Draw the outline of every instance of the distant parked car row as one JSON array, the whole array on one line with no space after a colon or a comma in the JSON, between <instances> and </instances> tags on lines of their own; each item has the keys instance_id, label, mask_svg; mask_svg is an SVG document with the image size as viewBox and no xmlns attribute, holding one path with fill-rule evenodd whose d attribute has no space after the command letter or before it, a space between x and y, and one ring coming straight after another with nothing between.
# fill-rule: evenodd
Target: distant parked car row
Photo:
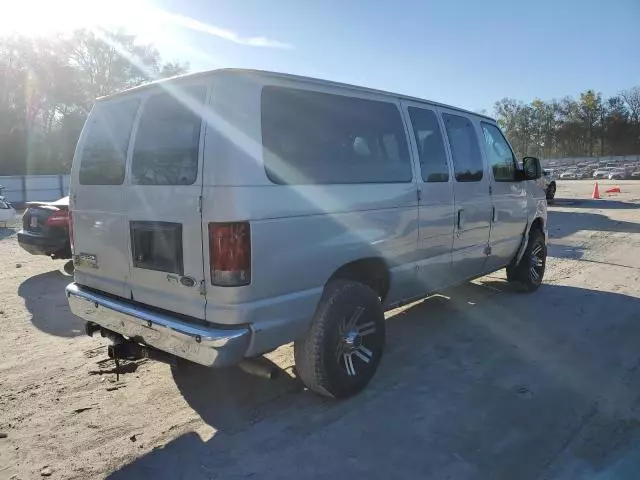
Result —
<instances>
[{"instance_id":1,"label":"distant parked car row","mask_svg":"<svg viewBox=\"0 0 640 480\"><path fill-rule=\"evenodd\" d=\"M599 179L599 178L606 179L614 180L633 179L640 179L640 168L635 169L631 167L604 167L606 168L601 168L595 171L592 178Z\"/></svg>"},{"instance_id":2,"label":"distant parked car row","mask_svg":"<svg viewBox=\"0 0 640 480\"><path fill-rule=\"evenodd\" d=\"M592 179L609 179L613 180L634 179L640 180L640 165L633 164L624 166L612 166L608 165L603 167L593 168L593 166L587 166L582 168L574 167L564 169L561 171L558 169L550 169L546 171L554 172L558 179L565 180Z\"/></svg>"}]
</instances>

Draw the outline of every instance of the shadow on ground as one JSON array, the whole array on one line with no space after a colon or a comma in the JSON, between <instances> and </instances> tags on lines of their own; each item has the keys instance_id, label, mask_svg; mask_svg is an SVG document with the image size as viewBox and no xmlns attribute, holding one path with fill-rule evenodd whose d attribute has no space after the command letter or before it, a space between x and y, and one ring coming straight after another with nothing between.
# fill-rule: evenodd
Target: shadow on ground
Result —
<instances>
[{"instance_id":1,"label":"shadow on ground","mask_svg":"<svg viewBox=\"0 0 640 480\"><path fill-rule=\"evenodd\" d=\"M640 208L640 204L620 201L611 199L562 199L556 198L551 205L555 207L585 208L594 209L636 209Z\"/></svg>"},{"instance_id":2,"label":"shadow on ground","mask_svg":"<svg viewBox=\"0 0 640 480\"><path fill-rule=\"evenodd\" d=\"M569 236L581 230L588 230L596 232L604 231L609 232L640 233L640 223L614 220L603 214L565 211L559 211L550 209L548 212L548 223L550 230L550 234L552 238L561 238Z\"/></svg>"},{"instance_id":3,"label":"shadow on ground","mask_svg":"<svg viewBox=\"0 0 640 480\"><path fill-rule=\"evenodd\" d=\"M535 479L556 468L558 460L581 465L577 479L603 474L615 476L617 466L627 458L640 437L639 423L629 421L640 407L640 322L636 321L640 305L639 299L621 294L546 284L534 295L519 294L503 280L485 277L480 283L463 286L444 296L432 297L388 319L387 352L375 380L360 396L337 403L308 393L288 376L273 382L245 375L234 369L213 372L203 369L173 372L175 380L188 404L217 432L206 442L192 431L121 468L108 478L275 478L495 478ZM587 433L593 429L610 433L594 439Z\"/></svg>"},{"instance_id":4,"label":"shadow on ground","mask_svg":"<svg viewBox=\"0 0 640 480\"><path fill-rule=\"evenodd\" d=\"M552 243L548 244L548 251L547 253L549 257L569 259L582 259L585 251L584 247L578 246L567 245Z\"/></svg>"},{"instance_id":5,"label":"shadow on ground","mask_svg":"<svg viewBox=\"0 0 640 480\"><path fill-rule=\"evenodd\" d=\"M285 394L302 390L302 384L286 372L280 370L277 377L270 381L248 374L237 368L212 369L184 362L172 368L172 375L183 397L205 422L220 431L234 432L264 417L273 406L269 404ZM276 365L264 358L258 358L261 362L277 369Z\"/></svg>"},{"instance_id":6,"label":"shadow on ground","mask_svg":"<svg viewBox=\"0 0 640 480\"><path fill-rule=\"evenodd\" d=\"M17 230L18 229L8 226L0 226L0 240L2 240L10 237L16 234Z\"/></svg>"},{"instance_id":7,"label":"shadow on ground","mask_svg":"<svg viewBox=\"0 0 640 480\"><path fill-rule=\"evenodd\" d=\"M37 328L46 333L63 337L72 337L84 334L84 322L70 312L65 294L65 287L72 281L72 277L66 276L58 270L48 272L32 276L23 281L18 289L18 295L24 299L26 307L32 316L31 321ZM52 312L57 312L53 316Z\"/></svg>"}]
</instances>

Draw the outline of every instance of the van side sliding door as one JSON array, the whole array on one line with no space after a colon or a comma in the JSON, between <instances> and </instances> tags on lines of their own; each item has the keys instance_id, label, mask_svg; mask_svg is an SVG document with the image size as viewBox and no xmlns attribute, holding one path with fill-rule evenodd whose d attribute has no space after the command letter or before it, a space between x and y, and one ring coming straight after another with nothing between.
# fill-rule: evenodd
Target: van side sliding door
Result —
<instances>
[{"instance_id":1,"label":"van side sliding door","mask_svg":"<svg viewBox=\"0 0 640 480\"><path fill-rule=\"evenodd\" d=\"M417 194L419 201L419 227L417 251L417 276L423 293L435 292L452 282L451 259L454 225L453 220L454 213L453 176L442 133L442 126L435 108L423 103L402 100L403 112L409 128L413 158L417 160Z\"/></svg>"},{"instance_id":2,"label":"van side sliding door","mask_svg":"<svg viewBox=\"0 0 640 480\"><path fill-rule=\"evenodd\" d=\"M488 246L492 208L490 193L490 178L482 157L479 142L480 135L479 126L469 114L451 109L440 108L454 171L454 181L453 186L455 203L452 266L456 282L460 282L480 275L483 270L486 258L489 253Z\"/></svg>"}]
</instances>

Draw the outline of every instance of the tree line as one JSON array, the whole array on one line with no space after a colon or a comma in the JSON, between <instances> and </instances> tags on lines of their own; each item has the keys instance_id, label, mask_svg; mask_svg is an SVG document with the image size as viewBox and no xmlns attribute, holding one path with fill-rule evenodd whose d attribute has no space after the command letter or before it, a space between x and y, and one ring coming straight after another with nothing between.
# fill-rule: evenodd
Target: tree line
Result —
<instances>
[{"instance_id":1,"label":"tree line","mask_svg":"<svg viewBox=\"0 0 640 480\"><path fill-rule=\"evenodd\" d=\"M114 93L154 79L185 73L189 64L163 63L157 50L153 46L139 44L135 36L117 32L92 32L80 30L70 35L41 38L32 38L16 36L0 38L0 175L62 173L69 172L77 140L87 115L91 108L95 98Z\"/></svg>"},{"instance_id":2,"label":"tree line","mask_svg":"<svg viewBox=\"0 0 640 480\"><path fill-rule=\"evenodd\" d=\"M506 98L495 103L494 110L495 116L519 156L531 155L541 158L605 156L608 155L631 155L640 153L640 87L633 87L608 98L603 98L601 94L590 89L580 94L578 100L571 97L546 102L537 99L528 104L512 99Z\"/></svg>"}]
</instances>

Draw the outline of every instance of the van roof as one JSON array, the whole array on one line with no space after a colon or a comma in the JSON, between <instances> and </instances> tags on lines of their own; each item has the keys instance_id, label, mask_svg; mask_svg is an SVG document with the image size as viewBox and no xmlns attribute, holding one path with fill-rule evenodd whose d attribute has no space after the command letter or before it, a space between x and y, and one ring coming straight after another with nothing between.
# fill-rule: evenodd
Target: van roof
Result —
<instances>
[{"instance_id":1,"label":"van roof","mask_svg":"<svg viewBox=\"0 0 640 480\"><path fill-rule=\"evenodd\" d=\"M327 80L263 70L251 69L229 68L224 68L192 73L154 81L114 94L96 99L96 101L101 101L145 90L154 86L181 80L186 79L192 79L200 77L207 77L212 75L221 73L245 75L247 74L271 78L279 78L293 80L306 83L335 86L361 92L374 93L383 95L396 97L401 99L420 102L451 109L487 119L495 123L495 119L490 116L453 106L433 101L387 91Z\"/></svg>"}]
</instances>

